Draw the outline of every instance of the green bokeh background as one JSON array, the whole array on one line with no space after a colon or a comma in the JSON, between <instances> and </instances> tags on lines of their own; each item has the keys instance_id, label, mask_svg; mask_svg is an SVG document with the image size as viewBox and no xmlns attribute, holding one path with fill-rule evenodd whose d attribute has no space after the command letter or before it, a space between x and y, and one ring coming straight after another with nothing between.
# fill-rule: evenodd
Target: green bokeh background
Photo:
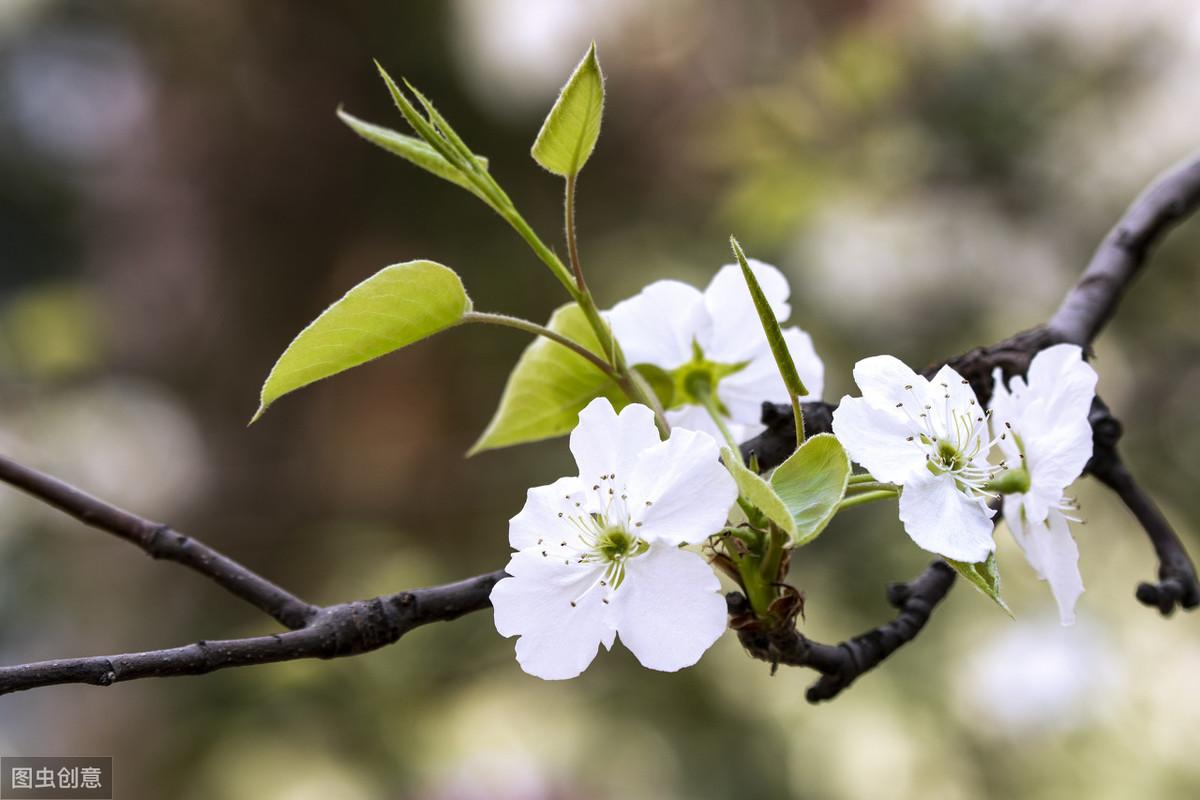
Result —
<instances>
[{"instance_id":1,"label":"green bokeh background","mask_svg":"<svg viewBox=\"0 0 1200 800\"><path fill-rule=\"evenodd\" d=\"M413 80L453 122L546 240L559 242L561 184L530 161L527 151L559 85L594 36L608 77L607 113L599 146L580 181L580 234L590 282L604 307L666 276L703 284L728 258L728 234L790 276L795 322L811 332L828 369L827 398L848 393L855 359L889 351L917 366L1043 321L1124 205L1153 175L1200 143L1200 13L1189 0L1074 4L949 0L784 2L461 0L452 3L6 0L0 4L0 450L206 540L316 603L334 602L454 579L504 564L506 523L530 487L570 469L562 440L465 458L526 339L514 331L458 330L284 399L248 431L260 381L290 338L331 300L385 264L423 256L461 273L478 308L543 319L562 299L555 281L481 203L358 140L333 117L339 102L364 119L400 126L370 58ZM1090 524L1078 530L1086 586L1075 628L1059 628L1050 596L1002 530L1000 561L1015 622L960 585L919 640L829 706L803 702L808 674L751 663L728 635L694 668L673 676L642 671L620 647L571 683L542 683L521 673L487 613L415 631L395 647L342 662L303 662L103 688L63 687L0 699L0 752L13 755L113 755L120 798L831 798L1120 798L1200 795L1200 630L1194 615L1165 621L1132 600L1135 582L1153 577L1153 556L1126 512L1096 485L1078 488ZM270 622L206 582L0 489L0 660L7 663L158 647L272 631ZM1200 550L1200 430L1193 401L1200 389L1200 224L1174 233L1097 347L1101 394L1129 422L1125 453L1194 551ZM808 634L833 641L885 620L884 584L915 575L927 562L885 507L852 511L794 559L793 581L808 593Z\"/></svg>"}]
</instances>

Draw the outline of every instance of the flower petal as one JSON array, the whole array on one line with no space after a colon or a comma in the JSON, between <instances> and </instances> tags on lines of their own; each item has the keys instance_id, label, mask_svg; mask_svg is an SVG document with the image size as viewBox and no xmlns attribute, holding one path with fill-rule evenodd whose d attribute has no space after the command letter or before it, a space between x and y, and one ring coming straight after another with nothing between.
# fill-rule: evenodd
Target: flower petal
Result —
<instances>
[{"instance_id":1,"label":"flower petal","mask_svg":"<svg viewBox=\"0 0 1200 800\"><path fill-rule=\"evenodd\" d=\"M1005 520L1015 540L1021 548L1030 564L1041 579L1048 582L1059 609L1061 624L1070 626L1075 620L1074 607L1084 588L1078 566L1079 550L1070 532L1067 519L1057 510L1051 510L1046 520L1040 523L1030 522L1021 512L1020 499L1006 495L1004 507Z\"/></svg>"},{"instance_id":2,"label":"flower petal","mask_svg":"<svg viewBox=\"0 0 1200 800\"><path fill-rule=\"evenodd\" d=\"M638 404L628 405L617 415L607 398L597 398L580 412L578 425L570 434L570 449L575 458L584 490L588 489L590 484L602 482L602 476L617 475L616 484L627 481L638 454L661 441L652 412L648 407Z\"/></svg>"},{"instance_id":3,"label":"flower petal","mask_svg":"<svg viewBox=\"0 0 1200 800\"><path fill-rule=\"evenodd\" d=\"M578 538L578 532L567 518L580 512L575 504L583 501L584 495L578 478L564 477L549 485L528 489L526 503L520 512L509 520L509 544L515 551L535 546L541 540L560 540L568 536L572 539Z\"/></svg>"},{"instance_id":4,"label":"flower petal","mask_svg":"<svg viewBox=\"0 0 1200 800\"><path fill-rule=\"evenodd\" d=\"M605 315L629 364L653 364L668 370L676 368L691 359L693 341L708 339L710 324L702 293L698 289L678 281L664 280L647 285L638 295L618 303Z\"/></svg>"},{"instance_id":5,"label":"flower petal","mask_svg":"<svg viewBox=\"0 0 1200 800\"><path fill-rule=\"evenodd\" d=\"M719 399L729 411L732 419L742 424L755 425L760 424L762 402L791 403L788 393L770 349L764 338L762 346L745 368L729 375L719 382L717 389ZM793 327L784 330L783 335L800 377L809 393L805 399L819 399L823 390L824 366L813 347L811 337L800 329Z\"/></svg>"},{"instance_id":6,"label":"flower petal","mask_svg":"<svg viewBox=\"0 0 1200 800\"><path fill-rule=\"evenodd\" d=\"M663 671L674 671L695 664L726 628L726 603L720 592L720 583L710 566L697 554L665 545L653 545L647 553L628 562L625 579L613 597L614 621L621 640L644 667Z\"/></svg>"},{"instance_id":7,"label":"flower petal","mask_svg":"<svg viewBox=\"0 0 1200 800\"><path fill-rule=\"evenodd\" d=\"M608 620L610 609L602 602L603 594L600 590L585 591L602 575L602 569L594 565L583 565L543 556L536 548L514 553L506 569L510 576L498 582L490 594L497 631L504 637L519 636L515 654L523 670L532 675L548 680L572 678L582 673L594 659L600 644L611 647L615 631Z\"/></svg>"},{"instance_id":8,"label":"flower petal","mask_svg":"<svg viewBox=\"0 0 1200 800\"><path fill-rule=\"evenodd\" d=\"M951 474L931 475L927 479L906 483L899 499L899 515L909 536L923 549L957 561L976 563L984 561L994 549L992 516L978 502L967 497L959 491Z\"/></svg>"},{"instance_id":9,"label":"flower petal","mask_svg":"<svg viewBox=\"0 0 1200 800\"><path fill-rule=\"evenodd\" d=\"M853 376L865 401L879 408L892 409L901 404L917 413L926 402L929 391L928 381L895 357L888 355L879 355L860 360L854 365Z\"/></svg>"},{"instance_id":10,"label":"flower petal","mask_svg":"<svg viewBox=\"0 0 1200 800\"><path fill-rule=\"evenodd\" d=\"M643 452L637 462L626 488L633 532L647 541L671 544L698 543L721 529L737 496L737 487L732 477L719 461L719 447L712 437L702 432L674 429L668 440Z\"/></svg>"},{"instance_id":11,"label":"flower petal","mask_svg":"<svg viewBox=\"0 0 1200 800\"><path fill-rule=\"evenodd\" d=\"M1077 418L1073 424L1063 424L1049 429L1040 423L1025 424L1032 414L1026 414L1017 428L1023 439L1026 450L1026 465L1031 475L1031 489L1025 496L1025 510L1031 522L1043 522L1047 517L1048 511L1062 496L1066 488L1080 476L1093 452L1092 427L1085 416ZM1040 409L1029 409L1034 415Z\"/></svg>"},{"instance_id":12,"label":"flower petal","mask_svg":"<svg viewBox=\"0 0 1200 800\"><path fill-rule=\"evenodd\" d=\"M752 359L760 347L766 344L766 337L739 265L731 264L720 268L704 292L704 301L712 324L708 338L699 340L709 360L730 364ZM790 291L786 278L776 267L754 259L748 259L748 263L777 319L786 319L790 314L790 307L787 301Z\"/></svg>"},{"instance_id":13,"label":"flower petal","mask_svg":"<svg viewBox=\"0 0 1200 800\"><path fill-rule=\"evenodd\" d=\"M897 412L873 406L863 398L847 397L843 398L833 415L832 428L836 437L846 449L851 458L862 466L878 480L902 484L927 474L925 453L922 448L906 439L913 434L913 425Z\"/></svg>"},{"instance_id":14,"label":"flower petal","mask_svg":"<svg viewBox=\"0 0 1200 800\"><path fill-rule=\"evenodd\" d=\"M1048 416L1053 420L1070 423L1080 418L1086 419L1091 407L1098 376L1094 369L1083 360L1081 347L1070 344L1058 344L1038 352L1033 359L1028 370L1028 386L1046 403Z\"/></svg>"}]
</instances>

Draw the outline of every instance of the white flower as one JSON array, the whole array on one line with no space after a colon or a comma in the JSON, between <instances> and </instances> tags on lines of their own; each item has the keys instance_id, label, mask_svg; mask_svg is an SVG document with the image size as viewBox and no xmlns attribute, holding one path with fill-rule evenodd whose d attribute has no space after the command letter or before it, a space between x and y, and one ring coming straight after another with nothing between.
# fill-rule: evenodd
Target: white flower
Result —
<instances>
[{"instance_id":1,"label":"white flower","mask_svg":"<svg viewBox=\"0 0 1200 800\"><path fill-rule=\"evenodd\" d=\"M504 636L520 636L515 653L524 671L547 680L577 677L593 660L600 644L610 649L617 634L644 667L671 672L695 663L726 628L726 606L717 577L701 556L678 546L699 543L722 528L738 493L732 478L720 464L718 444L706 433L676 429L666 441L660 441L651 410L641 405L629 405L618 416L607 399L597 398L582 411L569 443L580 474L529 490L525 506L510 522L509 542L515 551L506 569L510 577L500 580L491 593L497 630Z\"/></svg>"},{"instance_id":2,"label":"white flower","mask_svg":"<svg viewBox=\"0 0 1200 800\"><path fill-rule=\"evenodd\" d=\"M702 393L715 393L718 409L737 442L761 432L760 414L762 401L791 402L778 371L738 264L722 266L703 293L688 284L671 280L653 282L634 297L616 304L606 316L630 365L651 365L666 371L675 391L666 415L671 425L721 435L704 407ZM824 365L815 353L810 336L794 326L782 331L809 398L818 400L823 389ZM777 318L784 321L790 314L789 290L785 276L775 267L750 258L749 264Z\"/></svg>"},{"instance_id":3,"label":"white flower","mask_svg":"<svg viewBox=\"0 0 1200 800\"><path fill-rule=\"evenodd\" d=\"M997 470L986 461L991 448L986 417L967 381L946 365L929 381L892 356L877 356L858 361L853 374L863 396L859 398L844 397L833 416L833 431L852 458L878 480L902 485L898 512L908 534L920 547L954 560L972 563L983 562L994 549L992 517L995 513L988 508L986 485Z\"/></svg>"},{"instance_id":4,"label":"white flower","mask_svg":"<svg viewBox=\"0 0 1200 800\"><path fill-rule=\"evenodd\" d=\"M1092 454L1092 429L1088 419L1097 379L1095 371L1083 361L1080 347L1061 343L1039 352L1031 362L1026 379L1014 377L1006 388L1001 371L996 369L994 395L991 405L993 430L1001 436L998 443L1010 465L1022 467L1029 478L1027 491L1004 495L1003 515L1014 537L1040 578L1048 582L1059 608L1061 622L1065 625L1074 623L1074 606L1084 587L1078 568L1078 550L1067 523L1075 520L1076 505L1064 496L1065 489L1081 474Z\"/></svg>"}]
</instances>

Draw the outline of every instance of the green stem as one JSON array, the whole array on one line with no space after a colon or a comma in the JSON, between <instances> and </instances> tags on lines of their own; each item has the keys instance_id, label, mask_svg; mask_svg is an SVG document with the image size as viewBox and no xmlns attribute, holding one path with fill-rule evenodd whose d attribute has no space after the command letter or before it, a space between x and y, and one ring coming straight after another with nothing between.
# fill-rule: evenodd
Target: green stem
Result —
<instances>
[{"instance_id":1,"label":"green stem","mask_svg":"<svg viewBox=\"0 0 1200 800\"><path fill-rule=\"evenodd\" d=\"M894 489L867 492L847 497L842 500L838 505L838 510L881 500L885 500L894 498L898 496L899 492Z\"/></svg>"},{"instance_id":2,"label":"green stem","mask_svg":"<svg viewBox=\"0 0 1200 800\"><path fill-rule=\"evenodd\" d=\"M577 287L581 293L587 294L588 292L579 256L575 220L575 195L577 175L571 174L565 178L565 198L564 202L565 230L569 258L574 274Z\"/></svg>"},{"instance_id":3,"label":"green stem","mask_svg":"<svg viewBox=\"0 0 1200 800\"><path fill-rule=\"evenodd\" d=\"M698 399L702 400L703 406L720 432L726 443L741 462L742 459L739 445L735 440L722 417L721 413L717 407L715 395L710 391L700 393Z\"/></svg>"},{"instance_id":4,"label":"green stem","mask_svg":"<svg viewBox=\"0 0 1200 800\"><path fill-rule=\"evenodd\" d=\"M850 476L848 483L852 485L861 483L872 482L876 480L873 476L868 473L858 473Z\"/></svg>"},{"instance_id":5,"label":"green stem","mask_svg":"<svg viewBox=\"0 0 1200 800\"><path fill-rule=\"evenodd\" d=\"M860 492L874 490L897 491L895 485L889 483L874 481L864 481L860 482L852 483L847 487L847 491Z\"/></svg>"},{"instance_id":6,"label":"green stem","mask_svg":"<svg viewBox=\"0 0 1200 800\"><path fill-rule=\"evenodd\" d=\"M528 320L501 314L470 311L463 316L459 324L470 323L487 324L506 327L545 337L571 350L587 360L615 381L621 383L621 377L613 366L579 343L548 328Z\"/></svg>"}]
</instances>

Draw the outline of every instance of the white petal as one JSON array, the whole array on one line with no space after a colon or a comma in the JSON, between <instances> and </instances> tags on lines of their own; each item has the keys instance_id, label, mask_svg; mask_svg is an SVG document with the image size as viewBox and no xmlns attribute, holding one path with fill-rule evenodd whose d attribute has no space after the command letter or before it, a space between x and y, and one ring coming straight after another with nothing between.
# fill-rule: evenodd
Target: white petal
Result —
<instances>
[{"instance_id":1,"label":"white petal","mask_svg":"<svg viewBox=\"0 0 1200 800\"><path fill-rule=\"evenodd\" d=\"M628 562L625 580L613 596L614 620L621 640L645 668L665 671L674 671L693 665L726 629L726 602L719 592L720 584L709 565L697 554L665 545L654 545L647 553Z\"/></svg>"},{"instance_id":2,"label":"white petal","mask_svg":"<svg viewBox=\"0 0 1200 800\"><path fill-rule=\"evenodd\" d=\"M760 424L762 402L790 403L790 398L771 351L764 338L763 346L745 368L722 379L717 386L718 397L730 413L732 419L743 424ZM810 393L803 399L810 400L819 399L823 389L824 365L816 354L809 335L797 328L789 328L782 331L801 380Z\"/></svg>"},{"instance_id":3,"label":"white petal","mask_svg":"<svg viewBox=\"0 0 1200 800\"><path fill-rule=\"evenodd\" d=\"M668 370L675 368L692 359L693 340L708 340L710 324L702 293L698 289L678 281L665 280L652 283L635 296L616 304L606 315L608 320L629 364L653 364Z\"/></svg>"},{"instance_id":4,"label":"white petal","mask_svg":"<svg viewBox=\"0 0 1200 800\"><path fill-rule=\"evenodd\" d=\"M934 476L930 474L929 479L906 483L900 497L899 514L906 531L916 544L926 550L954 560L970 563L983 562L994 549L993 525L989 512L958 490L951 475Z\"/></svg>"},{"instance_id":5,"label":"white petal","mask_svg":"<svg viewBox=\"0 0 1200 800\"><path fill-rule=\"evenodd\" d=\"M704 300L712 325L708 339L701 340L707 359L721 363L736 363L751 359L759 347L766 342L765 334L740 268L736 263L720 268L704 292ZM778 269L761 261L748 258L748 263L777 319L786 319L790 314L790 307L787 302L790 290L786 279Z\"/></svg>"},{"instance_id":6,"label":"white petal","mask_svg":"<svg viewBox=\"0 0 1200 800\"><path fill-rule=\"evenodd\" d=\"M926 403L929 390L928 381L895 357L888 355L879 355L860 360L855 365L853 375L865 401L877 407L891 409L902 403L911 410L918 410Z\"/></svg>"},{"instance_id":7,"label":"white petal","mask_svg":"<svg viewBox=\"0 0 1200 800\"><path fill-rule=\"evenodd\" d=\"M1040 522L1046 519L1049 508L1061 498L1065 489L1079 477L1093 452L1092 429L1086 417L1075 419L1074 424L1064 424L1049 430L1038 424L1033 432L1024 427L1019 430L1026 448L1027 464L1031 478L1031 489L1025 498L1025 508L1031 521Z\"/></svg>"},{"instance_id":8,"label":"white petal","mask_svg":"<svg viewBox=\"0 0 1200 800\"><path fill-rule=\"evenodd\" d=\"M860 464L878 480L902 484L927 474L925 452L917 443L905 440L914 433L912 424L897 412L872 406L863 398L844 397L833 415L832 427L834 434L846 449L852 460Z\"/></svg>"},{"instance_id":9,"label":"white petal","mask_svg":"<svg viewBox=\"0 0 1200 800\"><path fill-rule=\"evenodd\" d=\"M559 541L568 536L573 540L578 537L578 532L568 519L580 511L574 504L583 500L582 486L577 478L566 477L546 486L534 487L528 490L526 503L520 512L509 520L509 544L515 550L521 550L536 545L540 539Z\"/></svg>"},{"instance_id":10,"label":"white petal","mask_svg":"<svg viewBox=\"0 0 1200 800\"><path fill-rule=\"evenodd\" d=\"M1079 553L1065 517L1058 510L1051 510L1045 522L1032 523L1022 515L1019 501L1005 497L1005 519L1014 539L1022 549L1028 561L1040 578L1048 582L1059 609L1061 624L1070 626L1075 620L1074 607L1084 588L1078 565Z\"/></svg>"},{"instance_id":11,"label":"white petal","mask_svg":"<svg viewBox=\"0 0 1200 800\"><path fill-rule=\"evenodd\" d=\"M1070 423L1077 419L1087 417L1095 394L1097 375L1094 369L1083 360L1081 347L1069 344L1060 344L1044 349L1035 355L1028 370L1028 385L1031 393L1046 403L1048 416L1055 421Z\"/></svg>"},{"instance_id":12,"label":"white petal","mask_svg":"<svg viewBox=\"0 0 1200 800\"><path fill-rule=\"evenodd\" d=\"M572 678L582 673L593 660L600 645L611 646L615 634L601 588L584 593L603 573L596 565L564 564L561 559L544 557L536 548L514 553L506 569L511 576L498 582L490 594L497 631L504 637L520 636L516 646L517 659L526 673L548 680Z\"/></svg>"},{"instance_id":13,"label":"white petal","mask_svg":"<svg viewBox=\"0 0 1200 800\"><path fill-rule=\"evenodd\" d=\"M1019 459L1020 450L1009 428L1015 425L1019 418L1019 406L1013 394L1005 384L1002 369L996 368L993 373L993 393L989 408L992 414L990 422L993 437L999 439L998 446L1009 463L1015 466Z\"/></svg>"},{"instance_id":14,"label":"white petal","mask_svg":"<svg viewBox=\"0 0 1200 800\"><path fill-rule=\"evenodd\" d=\"M570 436L570 449L578 465L580 478L585 490L592 484L601 482L601 476L616 474L618 485L626 481L639 453L661 442L651 409L643 405L632 404L625 407L619 415L615 413L611 404L606 398L596 398L579 413L579 423Z\"/></svg>"},{"instance_id":15,"label":"white petal","mask_svg":"<svg viewBox=\"0 0 1200 800\"><path fill-rule=\"evenodd\" d=\"M699 405L683 405L675 408L666 410L665 415L667 420L673 431L677 429L699 431L710 434L714 439L720 440L722 435L705 408Z\"/></svg>"},{"instance_id":16,"label":"white petal","mask_svg":"<svg viewBox=\"0 0 1200 800\"><path fill-rule=\"evenodd\" d=\"M719 461L719 448L713 437L701 432L675 429L667 441L643 452L633 470L632 477L626 488L633 532L647 541L672 544L700 542L721 529L737 496L737 489L732 477Z\"/></svg>"},{"instance_id":17,"label":"white petal","mask_svg":"<svg viewBox=\"0 0 1200 800\"><path fill-rule=\"evenodd\" d=\"M951 412L956 414L969 413L972 420L984 414L984 410L978 403L974 390L956 370L944 364L929 382L929 403L935 412L940 409L944 411L948 405ZM953 422L951 422L947 431L954 430Z\"/></svg>"}]
</instances>

